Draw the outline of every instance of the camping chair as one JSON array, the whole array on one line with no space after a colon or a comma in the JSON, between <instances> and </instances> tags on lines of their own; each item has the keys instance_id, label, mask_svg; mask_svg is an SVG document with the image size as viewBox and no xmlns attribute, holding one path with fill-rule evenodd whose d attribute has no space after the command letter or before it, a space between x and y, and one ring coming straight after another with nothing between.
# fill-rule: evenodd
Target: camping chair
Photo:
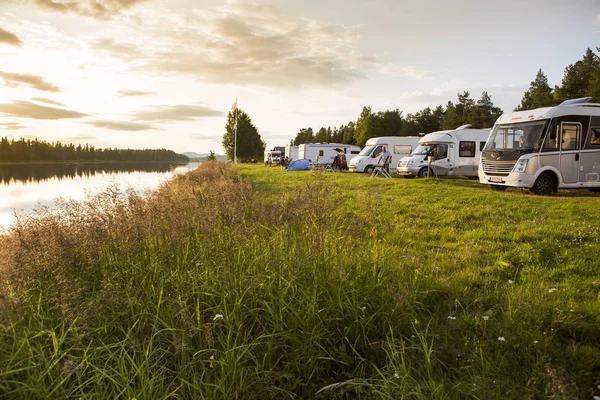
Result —
<instances>
[{"instance_id":1,"label":"camping chair","mask_svg":"<svg viewBox=\"0 0 600 400\"><path fill-rule=\"evenodd\" d=\"M391 155L386 157L384 161L383 165L379 165L375 167L370 176L370 178L374 178L378 175L380 174L385 178L390 179L392 178L389 172L388 173L389 165L391 162L392 156L391 158Z\"/></svg>"}]
</instances>

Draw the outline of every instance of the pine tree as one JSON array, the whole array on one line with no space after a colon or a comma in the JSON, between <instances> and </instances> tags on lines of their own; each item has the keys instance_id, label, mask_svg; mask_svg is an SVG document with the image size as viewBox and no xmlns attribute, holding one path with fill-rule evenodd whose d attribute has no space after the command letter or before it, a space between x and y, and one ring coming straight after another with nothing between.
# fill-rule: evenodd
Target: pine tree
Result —
<instances>
[{"instance_id":1,"label":"pine tree","mask_svg":"<svg viewBox=\"0 0 600 400\"><path fill-rule=\"evenodd\" d=\"M262 159L264 154L266 143L262 141L261 137L256 127L252 124L251 119L244 111L239 108L229 112L227 123L225 127L226 131L223 137L223 147L225 148L228 159L234 160L234 148L237 148L237 156L242 162L246 162L252 160ZM235 113L237 113L237 146L235 144L235 128L236 124Z\"/></svg>"},{"instance_id":2,"label":"pine tree","mask_svg":"<svg viewBox=\"0 0 600 400\"><path fill-rule=\"evenodd\" d=\"M560 87L556 87L556 97L559 102L564 100L584 97L595 91L590 85L595 83L595 79L600 68L600 59L589 47L582 59L573 64L565 68L564 76Z\"/></svg>"},{"instance_id":3,"label":"pine tree","mask_svg":"<svg viewBox=\"0 0 600 400\"><path fill-rule=\"evenodd\" d=\"M529 89L525 92L521 101L520 105L515 108L515 111L526 110L556 105L558 103L554 98L553 92L548 83L548 80L541 68L537 72L535 80L530 83Z\"/></svg>"}]
</instances>

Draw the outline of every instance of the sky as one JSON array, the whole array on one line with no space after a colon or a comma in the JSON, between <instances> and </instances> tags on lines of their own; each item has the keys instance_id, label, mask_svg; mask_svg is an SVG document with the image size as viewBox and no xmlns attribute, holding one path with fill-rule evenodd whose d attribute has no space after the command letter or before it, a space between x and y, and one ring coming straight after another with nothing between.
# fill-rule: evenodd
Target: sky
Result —
<instances>
[{"instance_id":1,"label":"sky","mask_svg":"<svg viewBox=\"0 0 600 400\"><path fill-rule=\"evenodd\" d=\"M178 152L223 153L222 140L228 113L234 103L248 113L268 147L287 145L301 128L339 126L358 119L363 106L371 106L372 110L402 109L403 115L457 100L457 93L468 90L476 101L485 89L495 104L507 112L516 107L540 68L545 72L552 87L561 83L565 67L581 59L587 48L600 46L600 0L502 0L419 0L227 0L0 0L0 136L120 148L167 148Z\"/></svg>"}]
</instances>

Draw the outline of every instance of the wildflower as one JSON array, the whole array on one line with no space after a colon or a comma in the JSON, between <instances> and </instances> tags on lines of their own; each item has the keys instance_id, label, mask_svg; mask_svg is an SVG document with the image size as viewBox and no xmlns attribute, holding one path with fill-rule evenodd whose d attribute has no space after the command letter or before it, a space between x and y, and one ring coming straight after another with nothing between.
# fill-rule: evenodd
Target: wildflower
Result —
<instances>
[{"instance_id":1,"label":"wildflower","mask_svg":"<svg viewBox=\"0 0 600 400\"><path fill-rule=\"evenodd\" d=\"M508 282L509 284L513 284L514 282L514 281L509 279Z\"/></svg>"},{"instance_id":2,"label":"wildflower","mask_svg":"<svg viewBox=\"0 0 600 400\"><path fill-rule=\"evenodd\" d=\"M396 372L395 371L394 376L395 378L399 378L399 374Z\"/></svg>"},{"instance_id":3,"label":"wildflower","mask_svg":"<svg viewBox=\"0 0 600 400\"><path fill-rule=\"evenodd\" d=\"M361 311L364 312L366 311L366 306L362 306L364 307L361 307Z\"/></svg>"},{"instance_id":4,"label":"wildflower","mask_svg":"<svg viewBox=\"0 0 600 400\"><path fill-rule=\"evenodd\" d=\"M484 321L487 321L489 318L490 317L486 315L482 317Z\"/></svg>"},{"instance_id":5,"label":"wildflower","mask_svg":"<svg viewBox=\"0 0 600 400\"><path fill-rule=\"evenodd\" d=\"M450 316L448 316L448 319L455 320L456 320L456 317Z\"/></svg>"},{"instance_id":6,"label":"wildflower","mask_svg":"<svg viewBox=\"0 0 600 400\"><path fill-rule=\"evenodd\" d=\"M224 316L221 314L217 314L213 317L213 321L222 320L224 320Z\"/></svg>"},{"instance_id":7,"label":"wildflower","mask_svg":"<svg viewBox=\"0 0 600 400\"><path fill-rule=\"evenodd\" d=\"M570 309L570 312L573 313L574 311L574 309Z\"/></svg>"},{"instance_id":8,"label":"wildflower","mask_svg":"<svg viewBox=\"0 0 600 400\"><path fill-rule=\"evenodd\" d=\"M552 293L556 291L558 289L554 288L550 288L552 289L549 289L549 293Z\"/></svg>"},{"instance_id":9,"label":"wildflower","mask_svg":"<svg viewBox=\"0 0 600 400\"><path fill-rule=\"evenodd\" d=\"M505 342L505 338L503 337L498 337L498 340L504 342Z\"/></svg>"},{"instance_id":10,"label":"wildflower","mask_svg":"<svg viewBox=\"0 0 600 400\"><path fill-rule=\"evenodd\" d=\"M214 355L212 355L208 358L212 361L215 359Z\"/></svg>"},{"instance_id":11,"label":"wildflower","mask_svg":"<svg viewBox=\"0 0 600 400\"><path fill-rule=\"evenodd\" d=\"M592 399L596 400L600 400L600 396L594 396L594 398Z\"/></svg>"},{"instance_id":12,"label":"wildflower","mask_svg":"<svg viewBox=\"0 0 600 400\"><path fill-rule=\"evenodd\" d=\"M538 344L539 343L536 339L535 341L534 339L533 344Z\"/></svg>"}]
</instances>

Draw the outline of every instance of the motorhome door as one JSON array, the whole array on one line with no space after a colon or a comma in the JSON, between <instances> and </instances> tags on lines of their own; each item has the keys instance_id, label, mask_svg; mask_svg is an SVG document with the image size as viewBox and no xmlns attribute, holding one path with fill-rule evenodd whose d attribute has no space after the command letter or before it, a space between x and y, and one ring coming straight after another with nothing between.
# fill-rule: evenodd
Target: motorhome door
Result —
<instances>
[{"instance_id":1,"label":"motorhome door","mask_svg":"<svg viewBox=\"0 0 600 400\"><path fill-rule=\"evenodd\" d=\"M580 160L580 146L582 125L580 123L566 122L561 122L560 161L560 169L563 180L566 183L576 183L578 179Z\"/></svg>"},{"instance_id":2,"label":"motorhome door","mask_svg":"<svg viewBox=\"0 0 600 400\"><path fill-rule=\"evenodd\" d=\"M433 157L432 166L434 174L440 176L448 175L449 170L453 167L453 160L454 156L453 154L455 145L451 144L438 144L432 149L431 154Z\"/></svg>"}]
</instances>

